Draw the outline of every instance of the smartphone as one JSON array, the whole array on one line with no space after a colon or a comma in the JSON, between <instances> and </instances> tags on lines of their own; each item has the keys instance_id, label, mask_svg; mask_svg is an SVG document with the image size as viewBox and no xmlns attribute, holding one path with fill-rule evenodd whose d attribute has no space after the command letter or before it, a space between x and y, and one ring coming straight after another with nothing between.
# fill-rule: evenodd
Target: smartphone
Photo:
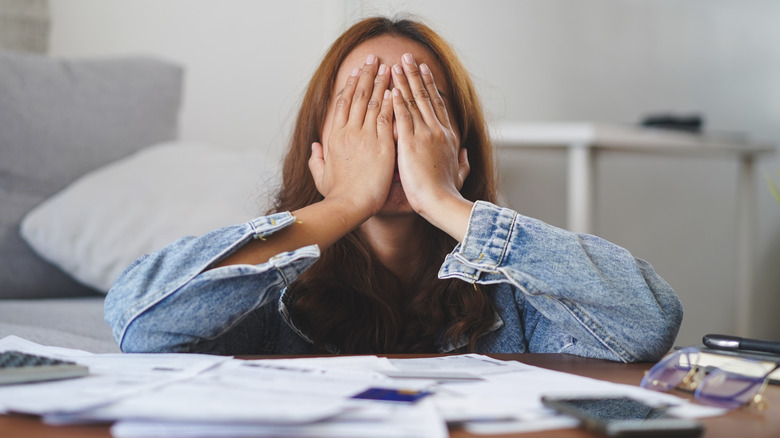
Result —
<instances>
[{"instance_id":1,"label":"smartphone","mask_svg":"<svg viewBox=\"0 0 780 438\"><path fill-rule=\"evenodd\" d=\"M674 417L667 414L666 409L662 407L653 407L639 400L627 397L582 397L542 396L542 404L561 412L582 420L582 425L586 428L611 437L698 437L703 431L703 426L695 420Z\"/></svg>"}]
</instances>

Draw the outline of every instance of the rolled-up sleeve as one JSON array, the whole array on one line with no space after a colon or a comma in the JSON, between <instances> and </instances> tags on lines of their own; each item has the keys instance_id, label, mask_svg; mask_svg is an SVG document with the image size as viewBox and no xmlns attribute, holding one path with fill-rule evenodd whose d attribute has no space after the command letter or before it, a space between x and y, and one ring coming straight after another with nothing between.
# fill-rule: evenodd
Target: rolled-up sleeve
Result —
<instances>
[{"instance_id":1,"label":"rolled-up sleeve","mask_svg":"<svg viewBox=\"0 0 780 438\"><path fill-rule=\"evenodd\" d=\"M294 223L296 219L288 212L257 218L247 223L222 228L198 237L185 237L152 254L143 256L130 265L118 278L108 293L105 304L105 316L121 349L126 352L202 351L201 345L213 345L215 340L235 351L246 351L248 346L237 346L229 339L230 330L255 310L279 299L282 290L318 259L320 252L314 245L272 257L268 262L258 265L235 265L211 269L214 265L253 239L263 239L277 231Z\"/></svg>"},{"instance_id":2,"label":"rolled-up sleeve","mask_svg":"<svg viewBox=\"0 0 780 438\"><path fill-rule=\"evenodd\" d=\"M631 255L626 249L595 236L570 232L519 214L511 210L480 201L473 208L466 237L446 259L439 273L439 278L459 278L465 281L484 284L509 283L519 291L518 298L529 304L560 331L570 334L576 341L567 352L628 362L657 359L671 349L682 321L682 306L675 292L654 270L650 264ZM529 339L529 345L546 346L545 339ZM550 330L538 331L540 336L552 336Z\"/></svg>"}]
</instances>

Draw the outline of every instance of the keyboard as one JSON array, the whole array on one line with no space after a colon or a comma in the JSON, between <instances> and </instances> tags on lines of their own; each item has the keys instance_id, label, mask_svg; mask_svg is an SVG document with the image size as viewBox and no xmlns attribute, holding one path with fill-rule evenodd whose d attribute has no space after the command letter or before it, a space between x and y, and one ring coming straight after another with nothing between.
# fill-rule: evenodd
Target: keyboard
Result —
<instances>
[{"instance_id":1,"label":"keyboard","mask_svg":"<svg viewBox=\"0 0 780 438\"><path fill-rule=\"evenodd\" d=\"M84 376L88 374L88 367L73 362L47 357L15 351L0 352L0 385L72 378Z\"/></svg>"}]
</instances>

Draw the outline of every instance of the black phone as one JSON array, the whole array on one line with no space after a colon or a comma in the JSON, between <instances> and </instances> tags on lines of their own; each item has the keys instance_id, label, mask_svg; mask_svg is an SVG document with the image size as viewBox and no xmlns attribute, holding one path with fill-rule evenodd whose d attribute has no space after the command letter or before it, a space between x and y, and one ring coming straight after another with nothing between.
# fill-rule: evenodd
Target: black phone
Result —
<instances>
[{"instance_id":1,"label":"black phone","mask_svg":"<svg viewBox=\"0 0 780 438\"><path fill-rule=\"evenodd\" d=\"M588 397L542 396L542 404L563 413L570 415L581 420L584 427L602 434L613 437L698 437L703 431L703 426L695 420L680 418L669 415L664 407L654 407L634 398L624 397Z\"/></svg>"}]
</instances>

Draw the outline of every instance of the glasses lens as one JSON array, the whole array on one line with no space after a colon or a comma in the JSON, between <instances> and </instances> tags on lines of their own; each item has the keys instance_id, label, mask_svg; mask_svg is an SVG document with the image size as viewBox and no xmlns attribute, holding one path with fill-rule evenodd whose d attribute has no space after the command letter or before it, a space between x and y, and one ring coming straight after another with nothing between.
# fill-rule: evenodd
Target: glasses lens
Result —
<instances>
[{"instance_id":1,"label":"glasses lens","mask_svg":"<svg viewBox=\"0 0 780 438\"><path fill-rule=\"evenodd\" d=\"M690 374L692 369L696 364L698 359L698 351L694 348L684 348L667 356L650 369L639 385L644 388L659 391L668 391L678 386L686 376Z\"/></svg>"},{"instance_id":2,"label":"glasses lens","mask_svg":"<svg viewBox=\"0 0 780 438\"><path fill-rule=\"evenodd\" d=\"M704 378L698 387L695 394L696 399L706 404L733 409L748 404L761 389L766 375L770 371L764 363L746 361L738 361L723 366L713 371Z\"/></svg>"}]
</instances>

